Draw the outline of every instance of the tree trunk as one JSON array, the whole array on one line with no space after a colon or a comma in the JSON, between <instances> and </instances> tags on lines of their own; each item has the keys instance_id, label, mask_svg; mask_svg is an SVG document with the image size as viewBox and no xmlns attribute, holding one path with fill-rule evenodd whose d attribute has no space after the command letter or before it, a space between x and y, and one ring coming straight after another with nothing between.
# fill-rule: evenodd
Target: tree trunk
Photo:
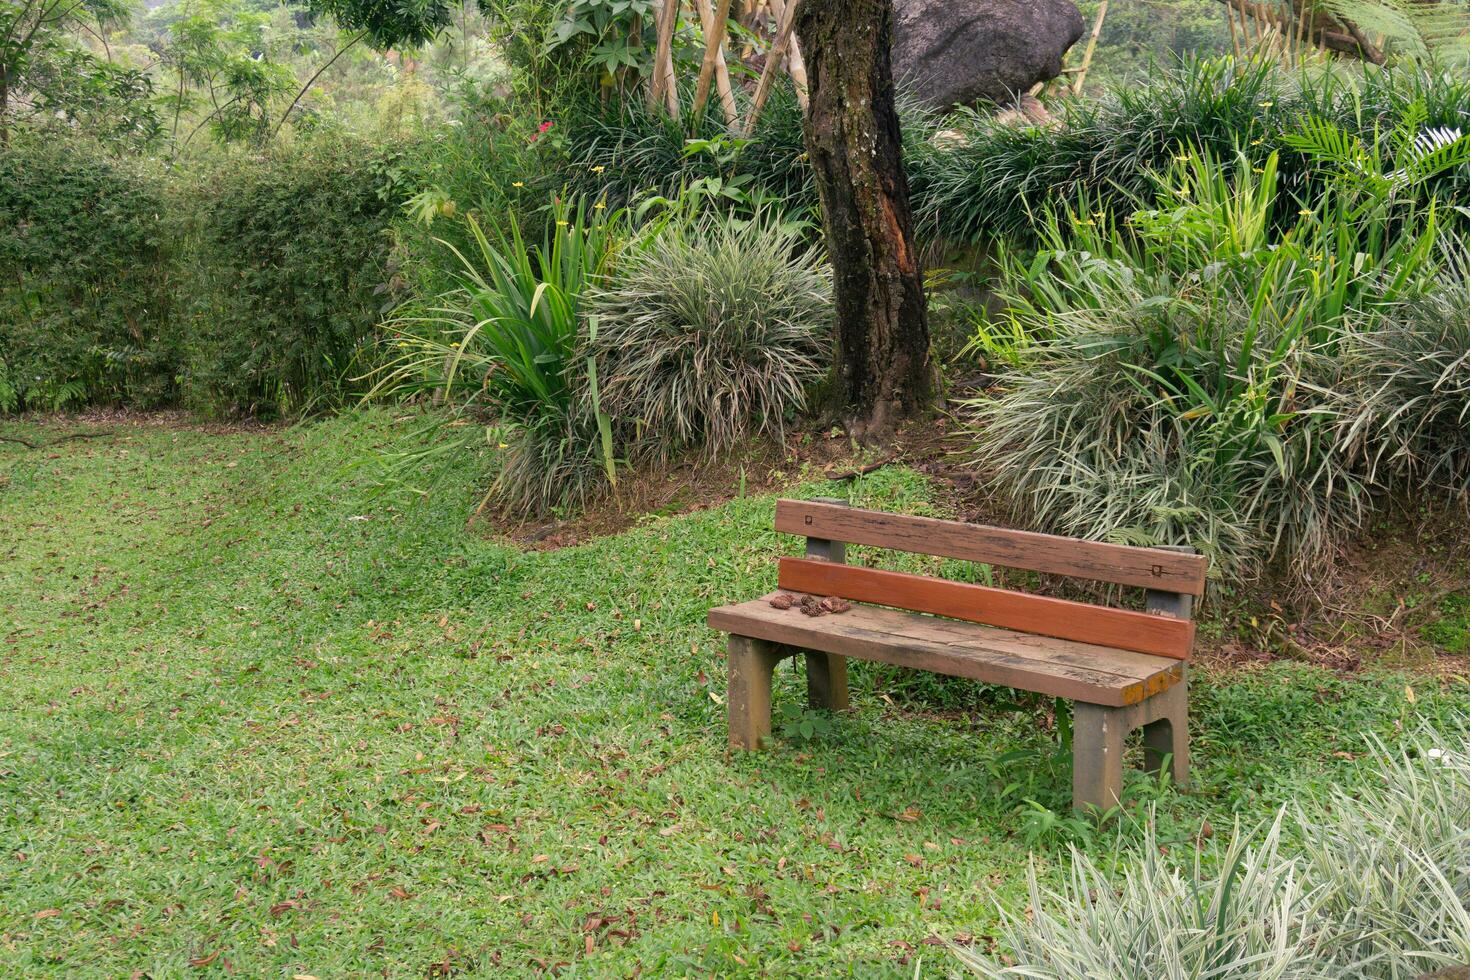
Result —
<instances>
[{"instance_id":1,"label":"tree trunk","mask_svg":"<svg viewBox=\"0 0 1470 980\"><path fill-rule=\"evenodd\" d=\"M807 62L810 108L806 122L806 142L821 201L826 242L834 273L837 344L833 407L855 437L871 443L889 438L897 422L928 408L934 389L922 276L902 158L890 57L893 22L892 0L804 0L796 17L796 31Z\"/></svg>"}]
</instances>

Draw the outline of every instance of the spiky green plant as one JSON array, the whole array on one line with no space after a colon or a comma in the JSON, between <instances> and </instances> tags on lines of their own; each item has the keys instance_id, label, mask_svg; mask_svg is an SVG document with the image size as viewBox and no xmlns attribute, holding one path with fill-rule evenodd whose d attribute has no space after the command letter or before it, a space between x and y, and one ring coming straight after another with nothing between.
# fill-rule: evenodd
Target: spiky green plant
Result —
<instances>
[{"instance_id":1,"label":"spiky green plant","mask_svg":"<svg viewBox=\"0 0 1470 980\"><path fill-rule=\"evenodd\" d=\"M831 315L829 277L819 252L804 248L798 232L779 223L777 216L762 213L752 221L710 214L689 224L673 223L644 247L627 253L616 275L593 292L590 304L601 325L589 348L596 359L604 409L625 427L642 434L638 442L650 451L667 454L684 447L699 447L712 454L727 451L752 433L779 435L789 414L804 407L806 389L826 368Z\"/></svg>"},{"instance_id":2,"label":"spiky green plant","mask_svg":"<svg viewBox=\"0 0 1470 980\"><path fill-rule=\"evenodd\" d=\"M1342 422L1338 440L1343 450L1376 483L1407 488L1443 487L1463 500L1470 499L1470 288L1462 278L1383 320L1353 327L1344 341L1347 375L1354 382L1329 393L1335 400Z\"/></svg>"},{"instance_id":3,"label":"spiky green plant","mask_svg":"<svg viewBox=\"0 0 1470 980\"><path fill-rule=\"evenodd\" d=\"M1409 980L1433 970L1470 963L1470 758L1463 730L1420 731L1403 746L1392 748L1375 738L1374 776L1358 787L1336 787L1295 814L1307 876L1320 885L1322 901L1316 914L1329 931L1321 953L1339 968L1335 975Z\"/></svg>"},{"instance_id":4,"label":"spiky green plant","mask_svg":"<svg viewBox=\"0 0 1470 980\"><path fill-rule=\"evenodd\" d=\"M1070 874L1057 888L1042 887L1034 864L1028 872L1030 918L1004 910L1000 941L1016 964L1010 967L961 947L953 949L962 964L977 976L989 978L1047 978L1148 977L1160 980L1195 980L1199 978L1323 978L1315 953L1322 929L1313 920L1320 898L1303 878L1298 862L1281 851L1281 816L1258 841L1237 829L1219 862L1224 871L1211 875L1197 853L1193 864L1181 869L1165 856L1150 827L1135 866L1117 878L1102 871L1091 859L1073 849Z\"/></svg>"},{"instance_id":5,"label":"spiky green plant","mask_svg":"<svg viewBox=\"0 0 1470 980\"><path fill-rule=\"evenodd\" d=\"M1443 232L1433 209L1345 187L1323 195L1282 232L1268 217L1281 206L1275 156L1256 166L1244 155L1228 168L1205 151L1184 151L1155 181L1155 205L1115 219L1107 211L1085 206L1063 217L1052 211L1042 226L1043 250L1027 264L1012 255L1004 267L1004 315L1038 343L1004 390L969 402L979 465L1022 519L1059 533L1140 543L1189 543L1212 555L1223 574L1249 577L1277 558L1305 577L1319 567L1338 538L1361 523L1368 501L1363 477L1336 448L1336 402L1313 394L1340 388L1344 378L1340 347L1344 323L1381 314L1433 288Z\"/></svg>"},{"instance_id":6,"label":"spiky green plant","mask_svg":"<svg viewBox=\"0 0 1470 980\"><path fill-rule=\"evenodd\" d=\"M543 242L529 248L513 217L507 230L485 231L474 218L467 219L477 250L472 259L445 243L461 264L457 287L437 299L429 310L398 315L385 324L395 354L379 375L370 397L433 396L447 406L452 421L489 416L485 435L493 449L503 451L502 465L486 498L515 513L541 514L560 507L580 506L604 488L612 474L611 446L601 438L605 425L595 400L582 391L587 363L579 352L584 297L605 270L624 220L620 212L607 216L578 202L557 202Z\"/></svg>"},{"instance_id":7,"label":"spiky green plant","mask_svg":"<svg viewBox=\"0 0 1470 980\"><path fill-rule=\"evenodd\" d=\"M1244 832L1238 827L1221 845L1201 846L1189 861L1179 862L1160 847L1150 820L1141 848L1126 855L1122 874L1103 871L1093 859L1073 851L1069 875L1056 887L1043 887L1033 866L1027 916L1003 908L999 955L986 956L964 947L951 947L964 968L981 977L1086 980L1099 977L1202 978L1412 978L1437 968L1470 962L1470 747L1465 719L1453 719L1439 728L1424 727L1393 748L1379 740L1363 778L1282 810L1264 831Z\"/></svg>"},{"instance_id":8,"label":"spiky green plant","mask_svg":"<svg viewBox=\"0 0 1470 980\"><path fill-rule=\"evenodd\" d=\"M1257 166L1277 152L1281 185L1288 195L1273 217L1291 223L1296 209L1290 199L1314 200L1333 179L1333 171L1310 154L1284 145L1283 137L1298 130L1304 117L1328 120L1370 145L1376 131L1388 132L1421 106L1423 131L1464 126L1470 75L1442 65L1407 63L1389 67L1312 65L1293 70L1264 60L1190 58L1085 100L1069 100L1056 107L1060 123L1053 127L1004 126L983 115L960 113L945 123L964 137L942 152L909 153L916 211L928 230L954 240L984 242L999 236L1028 242L1045 212L1086 198L1113 211L1152 191L1151 173L1165 169L1181 145L1199 147L1223 158L1241 151ZM1465 203L1470 185L1470 167L1462 166L1438 172L1428 187L1443 203Z\"/></svg>"}]
</instances>

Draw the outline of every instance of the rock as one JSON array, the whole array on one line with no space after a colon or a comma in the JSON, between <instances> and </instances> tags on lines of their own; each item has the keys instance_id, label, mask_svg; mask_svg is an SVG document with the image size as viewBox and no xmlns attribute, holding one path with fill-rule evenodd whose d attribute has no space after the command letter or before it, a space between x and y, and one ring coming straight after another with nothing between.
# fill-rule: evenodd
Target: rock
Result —
<instances>
[{"instance_id":1,"label":"rock","mask_svg":"<svg viewBox=\"0 0 1470 980\"><path fill-rule=\"evenodd\" d=\"M926 105L942 110L983 100L1008 106L1035 84L1060 75L1064 53L1084 34L1085 26L1079 10L1068 0L894 0L895 22L892 61L895 78Z\"/></svg>"},{"instance_id":2,"label":"rock","mask_svg":"<svg viewBox=\"0 0 1470 980\"><path fill-rule=\"evenodd\" d=\"M1013 107L1002 110L995 115L994 119L997 123L1010 125L1052 126L1057 120L1051 115L1040 100L1028 93L1023 93Z\"/></svg>"}]
</instances>

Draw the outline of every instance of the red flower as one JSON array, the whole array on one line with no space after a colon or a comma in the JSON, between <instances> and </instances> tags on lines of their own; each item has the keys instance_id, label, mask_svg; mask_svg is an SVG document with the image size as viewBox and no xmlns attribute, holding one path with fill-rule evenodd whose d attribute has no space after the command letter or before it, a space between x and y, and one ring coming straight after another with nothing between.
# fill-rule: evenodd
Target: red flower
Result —
<instances>
[{"instance_id":1,"label":"red flower","mask_svg":"<svg viewBox=\"0 0 1470 980\"><path fill-rule=\"evenodd\" d=\"M553 125L553 121L543 121L538 128L538 134L542 134L549 130Z\"/></svg>"}]
</instances>

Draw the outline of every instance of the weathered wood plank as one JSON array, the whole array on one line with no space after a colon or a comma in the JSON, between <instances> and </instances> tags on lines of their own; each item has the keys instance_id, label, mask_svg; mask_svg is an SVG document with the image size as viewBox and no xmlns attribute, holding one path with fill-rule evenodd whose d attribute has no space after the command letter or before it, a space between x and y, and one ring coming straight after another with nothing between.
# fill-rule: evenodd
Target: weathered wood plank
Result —
<instances>
[{"instance_id":1,"label":"weathered wood plank","mask_svg":"<svg viewBox=\"0 0 1470 980\"><path fill-rule=\"evenodd\" d=\"M1178 659L1187 659L1193 642L1194 624L1187 620L1111 608L910 574L806 559L781 558L777 580L781 588L894 607L1045 636Z\"/></svg>"},{"instance_id":2,"label":"weathered wood plank","mask_svg":"<svg viewBox=\"0 0 1470 980\"><path fill-rule=\"evenodd\" d=\"M777 610L763 599L710 610L708 625L722 631L795 647L922 669L1092 703L1117 706L1135 704L1176 684L1183 674L1183 664L1167 658L1152 658L1156 670L1145 676L1136 654L1077 644L1067 647L1070 652L1082 647L1095 652L1093 661L1087 667L1053 655L1041 645L1014 642L1021 634L976 624L939 621L927 616L858 606L843 614L809 618L795 610ZM895 616L906 620L901 632L894 630Z\"/></svg>"},{"instance_id":3,"label":"weathered wood plank","mask_svg":"<svg viewBox=\"0 0 1470 980\"><path fill-rule=\"evenodd\" d=\"M985 563L1158 590L1200 595L1205 591L1206 557L1160 549L1092 542L1051 535L838 506L812 501L782 500L777 503L775 526L781 532Z\"/></svg>"},{"instance_id":4,"label":"weathered wood plank","mask_svg":"<svg viewBox=\"0 0 1470 980\"><path fill-rule=\"evenodd\" d=\"M902 610L864 604L854 607L865 628L888 631L896 635L946 643L959 647L974 645L1026 658L1071 664L1115 675L1124 681L1149 679L1159 672L1161 658L1146 654L927 615L918 615ZM764 601L777 594L773 592Z\"/></svg>"}]
</instances>

